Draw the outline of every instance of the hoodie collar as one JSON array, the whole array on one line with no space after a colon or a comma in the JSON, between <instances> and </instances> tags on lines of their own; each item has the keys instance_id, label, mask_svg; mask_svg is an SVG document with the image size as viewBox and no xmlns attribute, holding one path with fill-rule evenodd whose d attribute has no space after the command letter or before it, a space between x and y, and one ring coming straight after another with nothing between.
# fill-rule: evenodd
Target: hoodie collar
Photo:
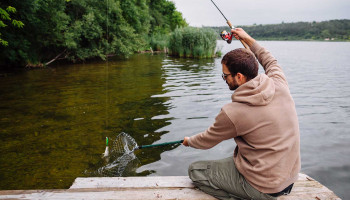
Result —
<instances>
[{"instance_id":1,"label":"hoodie collar","mask_svg":"<svg viewBox=\"0 0 350 200\"><path fill-rule=\"evenodd\" d=\"M261 106L269 104L273 98L273 97L275 93L275 86L273 80L269 78L266 74L259 74L258 76L251 80L243 84L236 89L232 96L232 101L234 102L245 103L251 105L257 106Z\"/></svg>"}]
</instances>

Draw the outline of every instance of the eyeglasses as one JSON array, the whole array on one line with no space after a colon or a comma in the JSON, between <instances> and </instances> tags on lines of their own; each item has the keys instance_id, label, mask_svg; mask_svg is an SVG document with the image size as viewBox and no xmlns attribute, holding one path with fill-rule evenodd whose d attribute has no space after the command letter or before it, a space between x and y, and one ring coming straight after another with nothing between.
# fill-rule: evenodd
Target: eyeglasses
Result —
<instances>
[{"instance_id":1,"label":"eyeglasses","mask_svg":"<svg viewBox=\"0 0 350 200\"><path fill-rule=\"evenodd\" d=\"M222 73L222 77L224 81L225 80L226 82L226 78L230 75L232 74L228 74Z\"/></svg>"}]
</instances>

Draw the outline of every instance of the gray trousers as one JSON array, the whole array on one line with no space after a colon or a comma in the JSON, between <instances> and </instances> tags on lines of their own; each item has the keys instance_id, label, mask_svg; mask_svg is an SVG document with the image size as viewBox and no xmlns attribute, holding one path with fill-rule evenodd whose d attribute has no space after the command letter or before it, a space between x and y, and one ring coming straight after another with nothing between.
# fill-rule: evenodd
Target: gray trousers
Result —
<instances>
[{"instance_id":1,"label":"gray trousers","mask_svg":"<svg viewBox=\"0 0 350 200\"><path fill-rule=\"evenodd\" d=\"M225 159L213 161L200 161L192 163L189 167L189 176L193 182L198 188L206 193L211 195L219 199L228 200L244 199L265 200L276 200L276 198L264 193L262 193L251 186L246 180L239 172L236 168L232 157L230 157Z\"/></svg>"}]
</instances>

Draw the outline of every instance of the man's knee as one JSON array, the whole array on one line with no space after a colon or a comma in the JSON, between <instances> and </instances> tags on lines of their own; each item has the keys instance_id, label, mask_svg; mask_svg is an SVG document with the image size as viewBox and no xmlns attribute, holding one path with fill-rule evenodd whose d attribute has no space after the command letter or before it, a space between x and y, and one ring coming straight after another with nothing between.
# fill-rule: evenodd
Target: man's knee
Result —
<instances>
[{"instance_id":1,"label":"man's knee","mask_svg":"<svg viewBox=\"0 0 350 200\"><path fill-rule=\"evenodd\" d=\"M203 162L201 161L197 161L192 163L191 163L188 168L188 173L189 175L193 172L191 171L197 170L199 163Z\"/></svg>"},{"instance_id":2,"label":"man's knee","mask_svg":"<svg viewBox=\"0 0 350 200\"><path fill-rule=\"evenodd\" d=\"M191 163L189 166L188 170L188 174L191 180L194 181L195 181L193 177L195 175L193 174L198 172L194 172L196 170L196 166L195 168L197 162L193 162L195 163Z\"/></svg>"},{"instance_id":3,"label":"man's knee","mask_svg":"<svg viewBox=\"0 0 350 200\"><path fill-rule=\"evenodd\" d=\"M194 185L204 192L216 197L216 198L223 199L231 199L230 195L226 192L225 191L220 189L214 185L210 183L209 173L210 175L211 162L209 161L199 161L191 164L188 169L188 173L190 178L193 182Z\"/></svg>"},{"instance_id":4,"label":"man's knee","mask_svg":"<svg viewBox=\"0 0 350 200\"><path fill-rule=\"evenodd\" d=\"M210 170L210 163L207 161L198 161L191 164L190 165L188 169L188 173L190 178L193 182L201 182L199 183L207 182L209 178L209 174L208 170Z\"/></svg>"}]
</instances>

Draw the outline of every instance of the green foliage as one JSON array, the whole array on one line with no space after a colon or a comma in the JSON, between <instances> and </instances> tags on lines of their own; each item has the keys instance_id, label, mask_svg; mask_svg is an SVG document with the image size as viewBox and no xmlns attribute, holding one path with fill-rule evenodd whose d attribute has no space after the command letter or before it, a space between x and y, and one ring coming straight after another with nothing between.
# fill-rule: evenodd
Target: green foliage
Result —
<instances>
[{"instance_id":1,"label":"green foliage","mask_svg":"<svg viewBox=\"0 0 350 200\"><path fill-rule=\"evenodd\" d=\"M16 11L16 9L14 7L10 6L9 5L6 9L8 13L15 13ZM9 16L8 15L7 19L10 20Z\"/></svg>"},{"instance_id":2,"label":"green foliage","mask_svg":"<svg viewBox=\"0 0 350 200\"><path fill-rule=\"evenodd\" d=\"M10 12L16 11L14 16L17 20L12 20L10 24L23 29L15 30L12 28L8 28L0 33L0 42L4 42L1 38L5 38L10 44L5 48L0 45L0 65L12 65L23 66L29 63L33 65L42 65L54 58L59 59L65 59L75 62L80 62L89 59L106 59L106 56L110 54L127 58L135 52L148 48L150 45L162 48L166 45L166 35L160 37L160 34L167 34L177 27L188 26L182 17L181 13L177 12L173 2L166 0L59 0L24 0L18 1L2 0L0 4L0 8L8 7L8 10L1 9L0 28L6 26L5 20L8 20ZM9 7L10 2L13 7ZM156 39L162 39L157 42ZM151 40L152 44L148 44Z\"/></svg>"},{"instance_id":3,"label":"green foliage","mask_svg":"<svg viewBox=\"0 0 350 200\"><path fill-rule=\"evenodd\" d=\"M215 56L215 52L217 36L216 32L212 29L204 28L186 27L184 28L177 28L171 35L169 41L169 50L171 55L175 56L184 57L207 58Z\"/></svg>"},{"instance_id":4,"label":"green foliage","mask_svg":"<svg viewBox=\"0 0 350 200\"><path fill-rule=\"evenodd\" d=\"M182 14L176 11L176 8L173 2L166 0L146 0L149 4L149 8L151 17L150 23L151 27L151 33L157 34L159 33L163 34L167 34L174 30L178 27L184 27L188 26L187 22L182 18Z\"/></svg>"},{"instance_id":5,"label":"green foliage","mask_svg":"<svg viewBox=\"0 0 350 200\"><path fill-rule=\"evenodd\" d=\"M350 20L345 19L343 20L333 20L321 22L304 22L290 23L286 23L271 25L240 26L252 36L257 39L264 40L319 40L332 39L338 41L349 41L350 33ZM227 27L212 27L218 32L222 31L223 29L227 29Z\"/></svg>"},{"instance_id":6,"label":"green foliage","mask_svg":"<svg viewBox=\"0 0 350 200\"><path fill-rule=\"evenodd\" d=\"M10 21L14 27L21 28L23 28L24 24L20 21L13 19L10 18L10 13L16 13L16 9L14 7L10 6L8 6L5 10L0 7L0 28L3 28L7 26L3 20ZM2 34L0 31L0 46L8 46L8 42L5 40L1 38ZM0 6L2 6L1 3Z\"/></svg>"},{"instance_id":7,"label":"green foliage","mask_svg":"<svg viewBox=\"0 0 350 200\"><path fill-rule=\"evenodd\" d=\"M70 52L69 59L75 61L84 60L97 57L105 59L107 54L115 54L127 57L137 50L139 44L142 43L135 33L135 28L128 24L124 18L120 2L111 0L107 1L109 5L103 4L96 5L96 0L81 0L79 1L70 1L68 7L73 11L80 11L77 13L70 13L74 18L63 35L64 35L65 46L68 50Z\"/></svg>"},{"instance_id":8,"label":"green foliage","mask_svg":"<svg viewBox=\"0 0 350 200\"><path fill-rule=\"evenodd\" d=\"M182 15L183 14L177 11L174 11L170 17L170 27L172 31L176 29L178 27L186 27L188 26L187 22L183 19Z\"/></svg>"}]
</instances>

